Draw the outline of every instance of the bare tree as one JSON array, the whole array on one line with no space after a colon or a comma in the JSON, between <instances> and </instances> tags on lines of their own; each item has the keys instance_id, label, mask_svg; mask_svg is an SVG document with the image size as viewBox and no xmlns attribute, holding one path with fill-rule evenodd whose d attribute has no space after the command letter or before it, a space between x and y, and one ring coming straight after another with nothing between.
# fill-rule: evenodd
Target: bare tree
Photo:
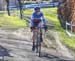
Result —
<instances>
[{"instance_id":1,"label":"bare tree","mask_svg":"<svg viewBox=\"0 0 75 61\"><path fill-rule=\"evenodd\" d=\"M22 20L23 14L22 16L23 13L22 4L21 0L18 0L20 11L20 16Z\"/></svg>"},{"instance_id":2,"label":"bare tree","mask_svg":"<svg viewBox=\"0 0 75 61\"><path fill-rule=\"evenodd\" d=\"M7 10L9 17L10 15L9 4L9 0L6 0L7 6Z\"/></svg>"}]
</instances>

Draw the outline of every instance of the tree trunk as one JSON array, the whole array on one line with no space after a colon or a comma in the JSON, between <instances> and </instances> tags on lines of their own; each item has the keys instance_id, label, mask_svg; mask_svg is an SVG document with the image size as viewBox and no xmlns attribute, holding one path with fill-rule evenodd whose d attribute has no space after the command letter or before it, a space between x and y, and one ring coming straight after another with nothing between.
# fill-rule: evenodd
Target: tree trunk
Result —
<instances>
[{"instance_id":1,"label":"tree trunk","mask_svg":"<svg viewBox=\"0 0 75 61\"><path fill-rule=\"evenodd\" d=\"M9 0L6 0L7 6L7 10L9 17L10 15L9 4Z\"/></svg>"},{"instance_id":2,"label":"tree trunk","mask_svg":"<svg viewBox=\"0 0 75 61\"><path fill-rule=\"evenodd\" d=\"M18 0L19 4L20 12L20 16L21 20L23 16L22 13L23 15L22 5L21 0Z\"/></svg>"},{"instance_id":3,"label":"tree trunk","mask_svg":"<svg viewBox=\"0 0 75 61\"><path fill-rule=\"evenodd\" d=\"M60 2L58 9L58 17L61 23L61 25L64 25L64 24L66 21L69 22L73 22L71 23L75 25L75 0L62 0L62 2ZM73 31L75 31L75 26L73 26ZM63 27L64 29L64 26L62 26ZM66 26L66 23L65 25ZM64 22L64 23L63 23L63 22Z\"/></svg>"}]
</instances>

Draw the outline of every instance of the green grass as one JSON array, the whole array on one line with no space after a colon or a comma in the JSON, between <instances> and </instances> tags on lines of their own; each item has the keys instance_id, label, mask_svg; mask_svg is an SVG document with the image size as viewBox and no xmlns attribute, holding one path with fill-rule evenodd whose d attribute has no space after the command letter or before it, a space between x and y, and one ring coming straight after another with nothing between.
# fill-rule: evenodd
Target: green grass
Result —
<instances>
[{"instance_id":1,"label":"green grass","mask_svg":"<svg viewBox=\"0 0 75 61\"><path fill-rule=\"evenodd\" d=\"M66 35L66 31L63 29L62 28L60 25L59 20L56 15L57 15L57 8L48 8L44 9L44 8L40 11L44 12L45 17L47 20L47 22L50 22L54 24L55 28L54 30L55 30L60 33L60 41L61 41L68 46L74 48L75 50L75 38L73 37L74 38L68 37ZM0 15L0 27L3 27L8 25L9 26L17 28L22 27L26 27L27 26L27 22L25 20L21 20L21 19L17 17L9 16L1 14ZM31 16L32 12L33 14L33 9L26 9L24 12L25 15L27 15ZM18 13L20 12L18 11L13 11Z\"/></svg>"},{"instance_id":2,"label":"green grass","mask_svg":"<svg viewBox=\"0 0 75 61\"><path fill-rule=\"evenodd\" d=\"M74 37L70 37L66 36L66 31L63 29L62 28L60 25L58 17L56 16L57 14L57 8L45 8L47 9L42 9L43 13L44 13L45 17L47 20L47 22L52 22L54 24L55 28L56 31L60 33L60 41L61 41L68 46L74 48L75 50L75 38ZM33 9L28 10L30 9L28 9L24 11L24 14L27 15L31 15L33 11Z\"/></svg>"},{"instance_id":3,"label":"green grass","mask_svg":"<svg viewBox=\"0 0 75 61\"><path fill-rule=\"evenodd\" d=\"M19 19L21 18L11 16L5 15L0 15L0 27L8 27L8 26L12 28L16 28L23 27L27 26L27 22L24 20Z\"/></svg>"},{"instance_id":4,"label":"green grass","mask_svg":"<svg viewBox=\"0 0 75 61\"><path fill-rule=\"evenodd\" d=\"M52 21L55 27L55 30L60 33L60 40L65 44L70 47L74 48L75 50L75 38L73 37L67 37L66 35L66 31L63 29L62 28L60 25L58 17L54 15L50 14L48 14L46 9L44 10L45 12L44 13L47 20L48 18L49 22ZM49 9L50 11L50 12L58 14L57 13L57 8L52 9L54 8Z\"/></svg>"}]
</instances>

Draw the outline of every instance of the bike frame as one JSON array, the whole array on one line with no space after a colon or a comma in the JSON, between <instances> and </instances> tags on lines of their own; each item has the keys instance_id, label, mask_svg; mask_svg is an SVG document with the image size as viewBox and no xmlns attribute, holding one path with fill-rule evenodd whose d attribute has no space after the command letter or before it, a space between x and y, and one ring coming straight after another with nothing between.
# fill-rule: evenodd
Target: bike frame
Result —
<instances>
[{"instance_id":1,"label":"bike frame","mask_svg":"<svg viewBox=\"0 0 75 61\"><path fill-rule=\"evenodd\" d=\"M39 58L41 55L41 42L43 41L42 34L42 26L40 22L39 27L36 27L36 31L35 29L36 35L35 34L36 39L35 37L36 41L35 40L36 43L36 53L39 53Z\"/></svg>"}]
</instances>

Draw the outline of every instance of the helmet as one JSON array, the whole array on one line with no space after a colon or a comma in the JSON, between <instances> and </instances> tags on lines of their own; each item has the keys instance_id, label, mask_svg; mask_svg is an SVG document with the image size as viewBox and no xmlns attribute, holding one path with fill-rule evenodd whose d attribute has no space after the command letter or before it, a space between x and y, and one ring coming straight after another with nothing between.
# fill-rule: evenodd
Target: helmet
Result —
<instances>
[{"instance_id":1,"label":"helmet","mask_svg":"<svg viewBox=\"0 0 75 61\"><path fill-rule=\"evenodd\" d=\"M40 10L40 7L36 7L36 8L33 9L35 10Z\"/></svg>"}]
</instances>

